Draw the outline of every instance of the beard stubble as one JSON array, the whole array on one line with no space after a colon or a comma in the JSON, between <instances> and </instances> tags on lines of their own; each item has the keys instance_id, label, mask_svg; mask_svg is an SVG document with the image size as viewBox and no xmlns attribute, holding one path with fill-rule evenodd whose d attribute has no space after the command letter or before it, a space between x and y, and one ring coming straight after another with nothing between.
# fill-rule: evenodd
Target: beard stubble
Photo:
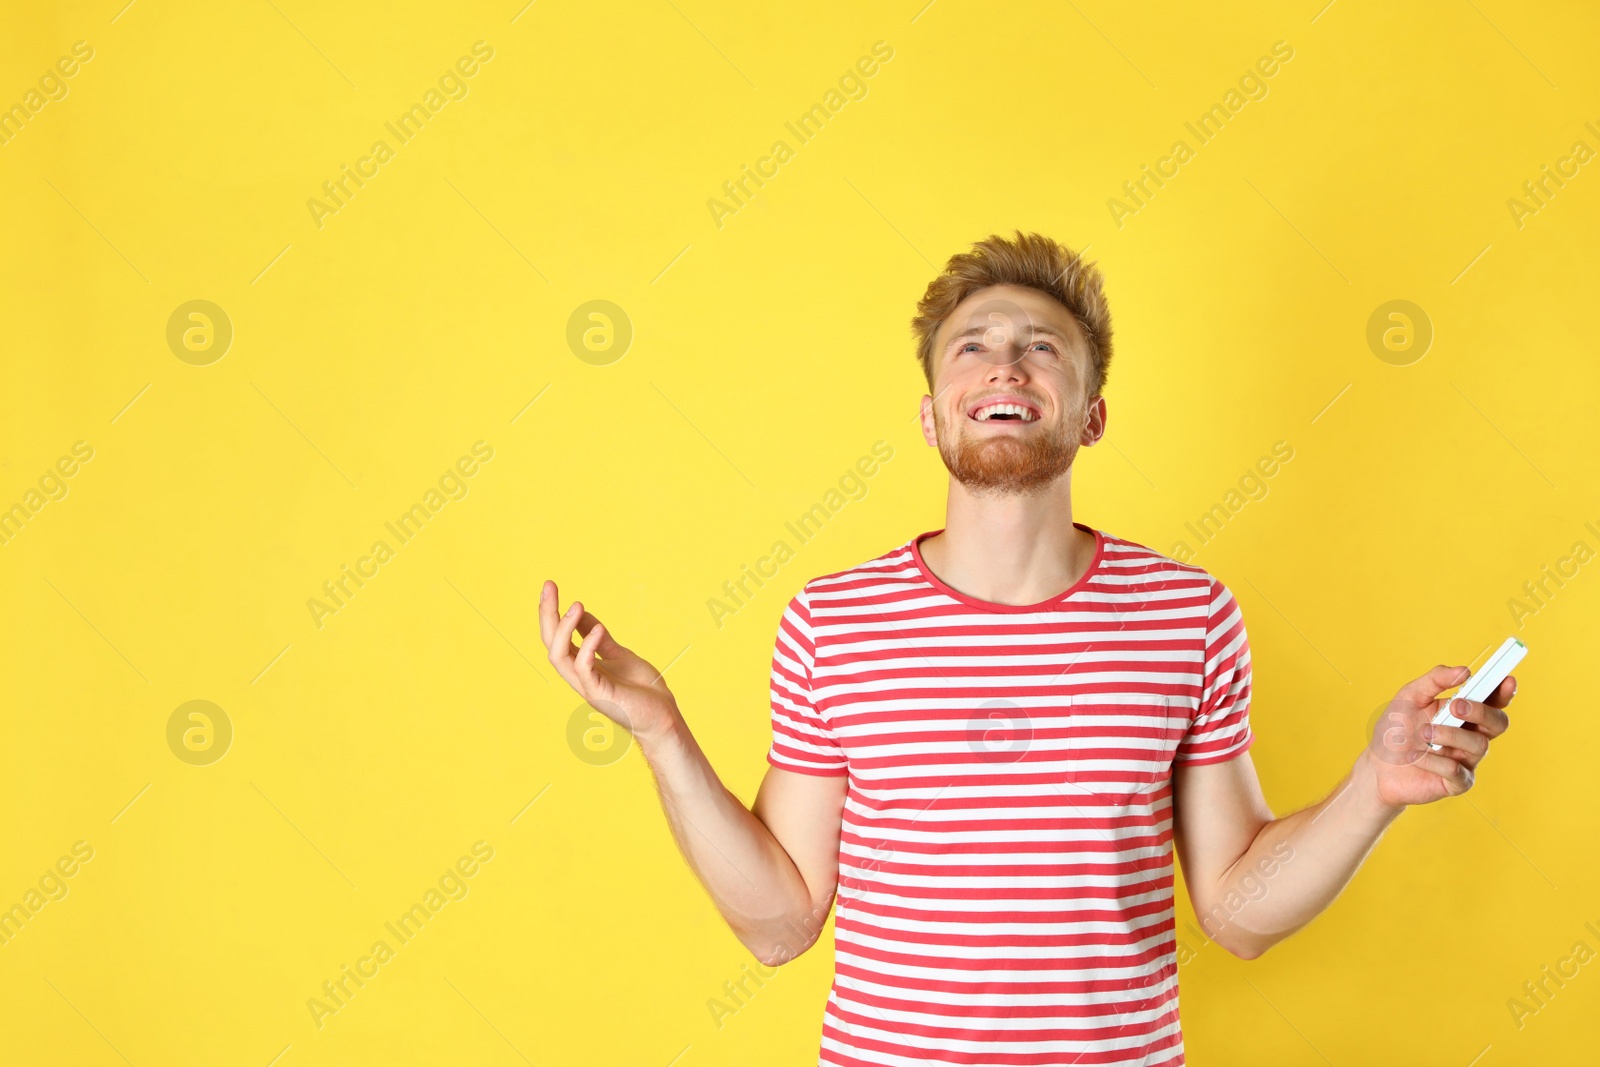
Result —
<instances>
[{"instance_id":1,"label":"beard stubble","mask_svg":"<svg viewBox=\"0 0 1600 1067\"><path fill-rule=\"evenodd\" d=\"M978 494L1019 494L1040 491L1069 470L1075 458L1083 425L1076 425L1072 433L1051 433L1049 427L1037 427L1035 432L975 439L966 432L965 418L954 434L935 408L934 421L940 455L951 475L966 488Z\"/></svg>"}]
</instances>

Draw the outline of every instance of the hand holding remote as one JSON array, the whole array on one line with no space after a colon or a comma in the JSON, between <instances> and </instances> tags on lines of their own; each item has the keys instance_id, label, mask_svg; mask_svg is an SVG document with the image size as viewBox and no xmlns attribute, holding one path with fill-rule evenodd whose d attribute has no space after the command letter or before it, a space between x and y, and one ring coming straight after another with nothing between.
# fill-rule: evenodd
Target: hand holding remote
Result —
<instances>
[{"instance_id":1,"label":"hand holding remote","mask_svg":"<svg viewBox=\"0 0 1600 1067\"><path fill-rule=\"evenodd\" d=\"M1379 719L1368 747L1361 755L1372 771L1379 802L1394 807L1427 803L1465 792L1473 784L1476 768L1488 751L1490 742L1508 729L1510 721L1504 710L1516 691L1516 680L1507 673L1527 650L1513 637L1471 678L1466 667L1440 665L1403 686ZM1461 690L1447 700L1440 695L1459 685Z\"/></svg>"},{"instance_id":2,"label":"hand holding remote","mask_svg":"<svg viewBox=\"0 0 1600 1067\"><path fill-rule=\"evenodd\" d=\"M1491 657L1476 671L1444 705L1432 719L1432 724L1453 727L1461 727L1464 721L1452 714L1449 709L1455 699L1483 702L1498 689L1511 670L1520 663L1527 653L1527 646L1513 636L1507 638ZM1442 746L1432 743L1432 748L1436 751Z\"/></svg>"}]
</instances>

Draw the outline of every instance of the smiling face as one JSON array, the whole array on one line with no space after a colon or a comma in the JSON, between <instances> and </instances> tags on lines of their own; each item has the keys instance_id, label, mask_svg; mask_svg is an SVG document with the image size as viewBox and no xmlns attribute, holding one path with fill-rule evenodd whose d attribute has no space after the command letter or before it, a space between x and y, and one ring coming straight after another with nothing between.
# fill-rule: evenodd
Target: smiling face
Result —
<instances>
[{"instance_id":1,"label":"smiling face","mask_svg":"<svg viewBox=\"0 0 1600 1067\"><path fill-rule=\"evenodd\" d=\"M1087 396L1092 369L1086 337L1066 307L1048 294L1022 286L998 285L982 289L961 302L939 327L932 353L934 395L922 397L922 418L925 440L937 447L953 478L975 493L1023 493L1043 489L1069 470L1080 446L1093 444L1104 433L1104 398Z\"/></svg>"}]
</instances>

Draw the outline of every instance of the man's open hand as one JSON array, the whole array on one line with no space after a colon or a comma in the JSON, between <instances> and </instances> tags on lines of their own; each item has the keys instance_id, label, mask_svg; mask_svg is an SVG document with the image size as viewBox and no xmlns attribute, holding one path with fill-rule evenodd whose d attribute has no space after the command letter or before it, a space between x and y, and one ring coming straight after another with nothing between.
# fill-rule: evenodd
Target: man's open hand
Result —
<instances>
[{"instance_id":1,"label":"man's open hand","mask_svg":"<svg viewBox=\"0 0 1600 1067\"><path fill-rule=\"evenodd\" d=\"M1403 687L1379 719L1365 755L1376 772L1379 799L1386 804L1398 806L1427 803L1463 793L1472 787L1476 768L1487 753L1491 741L1508 730L1509 718L1504 710L1516 691L1515 677L1509 675L1483 703L1452 697L1450 712L1464 723L1459 727L1432 724L1431 720L1445 705L1439 694L1468 680L1469 668L1438 666ZM1436 743L1442 746L1436 751L1429 746Z\"/></svg>"},{"instance_id":2,"label":"man's open hand","mask_svg":"<svg viewBox=\"0 0 1600 1067\"><path fill-rule=\"evenodd\" d=\"M616 642L598 619L584 610L580 601L574 601L564 614L558 614L558 591L554 581L546 581L542 587L539 606L540 634L549 652L549 660L561 677L590 705L642 739L662 733L678 719L675 699L657 670L629 649ZM574 630L583 638L576 648L572 642Z\"/></svg>"}]
</instances>

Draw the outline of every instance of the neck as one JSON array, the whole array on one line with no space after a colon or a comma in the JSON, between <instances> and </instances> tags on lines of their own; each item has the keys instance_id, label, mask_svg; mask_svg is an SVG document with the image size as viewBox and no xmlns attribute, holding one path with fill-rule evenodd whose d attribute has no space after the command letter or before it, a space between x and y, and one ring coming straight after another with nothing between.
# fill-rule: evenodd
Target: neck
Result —
<instances>
[{"instance_id":1,"label":"neck","mask_svg":"<svg viewBox=\"0 0 1600 1067\"><path fill-rule=\"evenodd\" d=\"M1070 469L1039 492L1023 494L976 494L952 477L949 487L945 530L920 542L924 563L941 581L968 596L998 604L1021 605L1038 603L1065 592L1087 572L1095 553L1095 536L1073 526Z\"/></svg>"}]
</instances>

